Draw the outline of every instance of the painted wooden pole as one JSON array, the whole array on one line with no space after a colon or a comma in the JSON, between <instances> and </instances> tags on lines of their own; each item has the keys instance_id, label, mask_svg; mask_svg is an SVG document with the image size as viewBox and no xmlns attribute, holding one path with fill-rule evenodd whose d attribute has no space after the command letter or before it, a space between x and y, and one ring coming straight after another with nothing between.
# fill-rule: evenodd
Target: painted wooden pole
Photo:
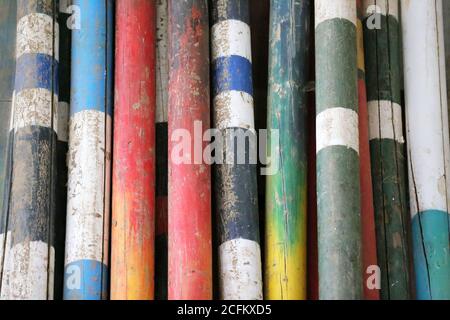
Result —
<instances>
[{"instance_id":1,"label":"painted wooden pole","mask_svg":"<svg viewBox=\"0 0 450 320\"><path fill-rule=\"evenodd\" d=\"M381 288L380 293L382 299L410 299L410 286L407 227L408 223L408 206L406 198L406 178L401 98L400 27L398 21L399 9L397 0L364 0L364 29L367 72L367 85L369 117L369 129L373 180L378 262L381 272Z\"/></svg>"},{"instance_id":2,"label":"painted wooden pole","mask_svg":"<svg viewBox=\"0 0 450 320\"><path fill-rule=\"evenodd\" d=\"M155 298L159 300L163 300L167 299L167 287L168 243L167 230L168 218L167 214L168 206L168 114L168 84L169 76L168 53L168 0L161 0L157 2L157 19L156 17L157 43L156 78L156 184L156 215L155 238Z\"/></svg>"},{"instance_id":3,"label":"painted wooden pole","mask_svg":"<svg viewBox=\"0 0 450 320\"><path fill-rule=\"evenodd\" d=\"M450 19L447 17L450 17L450 1L444 1L442 2L443 8L443 16L448 18L444 18L444 34L445 50L446 72L447 93L448 105L449 111L450 109Z\"/></svg>"},{"instance_id":4,"label":"painted wooden pole","mask_svg":"<svg viewBox=\"0 0 450 320\"><path fill-rule=\"evenodd\" d=\"M365 71L363 29L363 0L357 0L358 19L357 22L357 49L358 83L359 127L360 165L361 201L362 246L363 260L363 279L364 299L369 300L379 300L379 291L377 288L376 274L373 273L378 271L377 266L377 261L375 223L373 199L372 179L371 174L371 163L369 141L369 118L367 106L366 80Z\"/></svg>"},{"instance_id":5,"label":"painted wooden pole","mask_svg":"<svg viewBox=\"0 0 450 320\"><path fill-rule=\"evenodd\" d=\"M11 166L10 162L11 158L12 143L11 139L12 133L10 130L10 122L12 107L12 102L14 87L15 63L16 62L15 55L16 31L17 22L16 18L17 6L17 2L8 0L0 0L0 31L0 42L2 45L0 55L0 287L1 282L4 258L4 252L8 222L8 203L10 187Z\"/></svg>"},{"instance_id":6,"label":"painted wooden pole","mask_svg":"<svg viewBox=\"0 0 450 320\"><path fill-rule=\"evenodd\" d=\"M316 115L318 220L319 264L319 289L320 299L362 299L362 289L360 195L359 162L357 64L356 22L357 18L356 1L340 0L315 0L316 57L316 82L317 90Z\"/></svg>"},{"instance_id":7,"label":"painted wooden pole","mask_svg":"<svg viewBox=\"0 0 450 320\"><path fill-rule=\"evenodd\" d=\"M212 56L214 92L214 117L215 127L220 130L224 143L223 158L225 163L216 165L215 196L216 196L219 251L219 282L220 298L227 300L255 300L263 298L262 285L261 250L259 242L259 224L256 163L250 163L250 155L242 163L226 162L227 157L236 155L240 148L245 148L246 156L256 149L256 135L254 123L251 44L249 20L249 0L212 0L213 15L212 38ZM248 144L242 146L232 138L239 135L248 137Z\"/></svg>"},{"instance_id":8,"label":"painted wooden pole","mask_svg":"<svg viewBox=\"0 0 450 320\"><path fill-rule=\"evenodd\" d=\"M16 72L13 99L13 111L11 117L11 129L13 137L11 188L9 199L8 218L8 233L5 248L4 266L1 287L1 298L9 300L14 299L44 300L53 298L54 270L54 226L56 162L55 156L56 140L56 106L58 102L57 78L58 74L58 24L55 18L57 9L53 0L38 1L18 0L17 7Z\"/></svg>"},{"instance_id":9,"label":"painted wooden pole","mask_svg":"<svg viewBox=\"0 0 450 320\"><path fill-rule=\"evenodd\" d=\"M307 208L307 107L306 87L308 80L309 59L308 49L310 26L311 4L309 0L271 0L269 66L268 115L269 145L276 147L280 161L279 170L276 174L267 176L266 195L266 242L265 291L267 299L306 300L307 286L306 270L307 262L306 254ZM270 130L276 130L280 133L273 137Z\"/></svg>"},{"instance_id":10,"label":"painted wooden pole","mask_svg":"<svg viewBox=\"0 0 450 320\"><path fill-rule=\"evenodd\" d=\"M72 79L68 166L69 174L64 287L64 298L70 300L98 300L107 298L109 249L110 178L112 111L113 14L114 4L113 0L74 0L73 4L80 10L80 27L72 31Z\"/></svg>"},{"instance_id":11,"label":"painted wooden pole","mask_svg":"<svg viewBox=\"0 0 450 320\"><path fill-rule=\"evenodd\" d=\"M208 6L206 0L169 0L169 61L170 69L168 113L169 124L168 131L169 135L168 222L168 253L168 299L173 300L181 300L190 299L199 300L212 298L212 255L211 232L211 168L202 159L203 150L202 145L206 148L206 142L202 142L203 130L208 130L210 126L209 59L209 47ZM188 150L179 151L187 146Z\"/></svg>"},{"instance_id":12,"label":"painted wooden pole","mask_svg":"<svg viewBox=\"0 0 450 320\"><path fill-rule=\"evenodd\" d=\"M59 8L58 19L60 31L59 38L59 70L58 74L59 100L57 110L57 142L56 146L57 168L56 194L55 233L55 290L54 295L55 299L60 300L63 298L64 267L65 237L67 202L67 187L68 177L67 164L68 142L68 131L70 107L71 52L71 30L68 26L72 26L69 19L72 13L70 6L72 0L59 0Z\"/></svg>"},{"instance_id":13,"label":"painted wooden pole","mask_svg":"<svg viewBox=\"0 0 450 320\"><path fill-rule=\"evenodd\" d=\"M407 130L409 182L415 274L416 294L418 299L450 299L450 260L449 243L450 225L449 208L450 188L448 179L450 166L448 115L446 91L443 27L442 0L432 1L412 0L401 2L405 77L406 115Z\"/></svg>"},{"instance_id":14,"label":"painted wooden pole","mask_svg":"<svg viewBox=\"0 0 450 320\"><path fill-rule=\"evenodd\" d=\"M154 298L154 248L155 208L155 118L156 100L155 71L156 39L155 28L156 10L155 1L141 0L116 0L116 53L115 60L120 62L115 68L114 148L113 163L111 270L111 300L149 300Z\"/></svg>"}]
</instances>

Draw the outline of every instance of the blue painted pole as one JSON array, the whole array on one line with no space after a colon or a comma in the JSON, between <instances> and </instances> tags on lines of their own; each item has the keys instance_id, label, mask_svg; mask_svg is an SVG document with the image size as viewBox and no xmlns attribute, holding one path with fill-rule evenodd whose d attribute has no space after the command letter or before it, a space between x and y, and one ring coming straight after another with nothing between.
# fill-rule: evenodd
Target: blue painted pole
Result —
<instances>
[{"instance_id":1,"label":"blue painted pole","mask_svg":"<svg viewBox=\"0 0 450 320\"><path fill-rule=\"evenodd\" d=\"M112 96L113 19L114 0L76 0L72 3L79 8L81 23L80 28L72 31L72 80L68 166L69 171L64 290L64 298L71 300L98 300L107 298L108 259L110 204L111 134Z\"/></svg>"}]
</instances>

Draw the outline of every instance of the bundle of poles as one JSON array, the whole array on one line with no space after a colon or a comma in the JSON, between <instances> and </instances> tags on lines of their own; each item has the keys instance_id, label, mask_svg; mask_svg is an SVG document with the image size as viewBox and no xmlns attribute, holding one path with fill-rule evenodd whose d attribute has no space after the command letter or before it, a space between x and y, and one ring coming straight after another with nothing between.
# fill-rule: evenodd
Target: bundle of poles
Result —
<instances>
[{"instance_id":1,"label":"bundle of poles","mask_svg":"<svg viewBox=\"0 0 450 320\"><path fill-rule=\"evenodd\" d=\"M0 299L135 300L206 300L215 298L227 300L382 299L450 299L450 149L448 108L450 104L450 35L450 1L389 0L0 0L0 289Z\"/></svg>"}]
</instances>

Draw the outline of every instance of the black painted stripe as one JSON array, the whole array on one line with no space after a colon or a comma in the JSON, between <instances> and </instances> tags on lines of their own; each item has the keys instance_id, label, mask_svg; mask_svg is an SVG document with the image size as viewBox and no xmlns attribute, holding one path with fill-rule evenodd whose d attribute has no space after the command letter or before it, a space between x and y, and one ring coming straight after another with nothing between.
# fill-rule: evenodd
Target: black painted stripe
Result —
<instances>
[{"instance_id":1,"label":"black painted stripe","mask_svg":"<svg viewBox=\"0 0 450 320\"><path fill-rule=\"evenodd\" d=\"M52 196L55 187L52 177L56 177L56 134L52 129L43 127L33 126L29 126L16 131L14 138L12 184L10 198L8 230L12 231L12 245L32 241L40 241L52 244L50 236L52 232L48 226L54 226L53 221L55 206L55 200Z\"/></svg>"},{"instance_id":2,"label":"black painted stripe","mask_svg":"<svg viewBox=\"0 0 450 320\"><path fill-rule=\"evenodd\" d=\"M249 24L250 20L249 15L249 6L250 8L249 0L212 0L212 15L213 23L217 23L223 21L232 19L241 21Z\"/></svg>"},{"instance_id":3,"label":"black painted stripe","mask_svg":"<svg viewBox=\"0 0 450 320\"><path fill-rule=\"evenodd\" d=\"M245 153L245 164L237 164L238 148L237 139L234 139L234 135L239 131L248 134L250 138L256 142L256 136L253 131L235 128L221 130L223 138L235 142L230 149L234 151L234 164L216 164L215 192L217 211L217 217L219 232L219 240L221 244L227 241L240 238L254 241L259 243L259 220L257 190L257 180L256 175L257 165L249 163L249 154L252 148L256 148L256 145L250 147L249 138L242 149ZM224 160L228 152L224 149Z\"/></svg>"}]
</instances>

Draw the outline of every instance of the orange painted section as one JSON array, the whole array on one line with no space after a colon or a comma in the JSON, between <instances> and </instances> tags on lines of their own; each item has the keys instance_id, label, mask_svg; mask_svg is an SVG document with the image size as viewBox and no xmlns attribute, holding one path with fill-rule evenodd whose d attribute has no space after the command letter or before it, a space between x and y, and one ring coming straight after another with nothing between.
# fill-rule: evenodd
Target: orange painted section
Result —
<instances>
[{"instance_id":1,"label":"orange painted section","mask_svg":"<svg viewBox=\"0 0 450 320\"><path fill-rule=\"evenodd\" d=\"M115 300L148 300L154 298L154 257L155 211L155 111L156 107L155 66L156 47L155 28L155 1L143 0L118 0L116 10L116 59L114 127L112 234L111 281L111 298Z\"/></svg>"}]
</instances>

